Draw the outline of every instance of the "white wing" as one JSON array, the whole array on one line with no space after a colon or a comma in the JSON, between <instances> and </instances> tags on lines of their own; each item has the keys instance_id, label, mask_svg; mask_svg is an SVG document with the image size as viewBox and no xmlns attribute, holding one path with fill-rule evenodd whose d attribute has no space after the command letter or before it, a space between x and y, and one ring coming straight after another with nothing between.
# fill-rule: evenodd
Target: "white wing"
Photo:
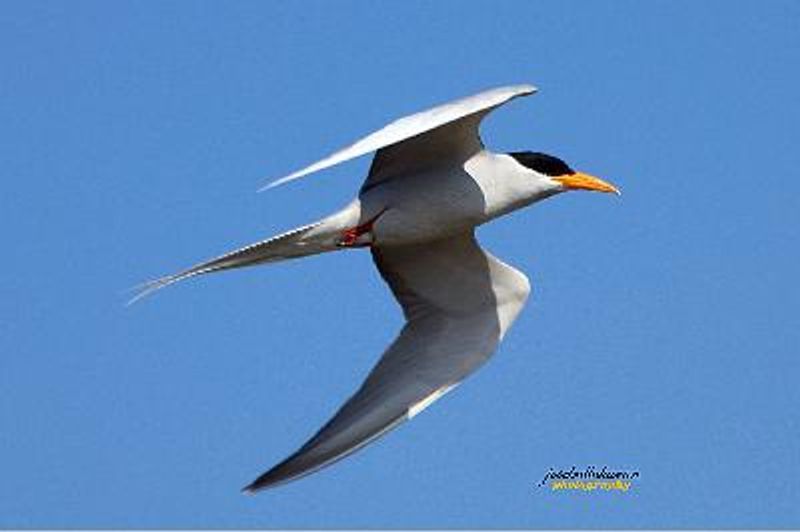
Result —
<instances>
[{"instance_id":1,"label":"white wing","mask_svg":"<svg viewBox=\"0 0 800 532\"><path fill-rule=\"evenodd\" d=\"M472 232L454 238L422 244L384 248L373 248L373 257L380 272L400 303L407 321L400 334L387 350L359 389L321 430L294 454L261 476L244 490L251 492L293 480L325 467L357 450L416 414L440 397L488 359L522 308L530 290L528 280L524 275L480 249Z\"/></svg>"},{"instance_id":2,"label":"white wing","mask_svg":"<svg viewBox=\"0 0 800 532\"><path fill-rule=\"evenodd\" d=\"M534 93L537 89L530 85L515 85L488 90L472 96L457 100L393 121L383 128L357 141L348 147L334 153L323 159L304 168L272 182L260 190L271 188L312 173L391 145L421 134L464 117L483 111L488 112L516 97Z\"/></svg>"}]
</instances>

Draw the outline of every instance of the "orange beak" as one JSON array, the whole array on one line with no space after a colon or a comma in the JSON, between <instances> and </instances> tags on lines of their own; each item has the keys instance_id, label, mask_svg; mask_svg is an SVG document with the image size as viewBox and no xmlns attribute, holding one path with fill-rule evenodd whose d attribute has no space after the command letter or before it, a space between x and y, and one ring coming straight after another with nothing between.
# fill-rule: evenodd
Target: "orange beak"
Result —
<instances>
[{"instance_id":1,"label":"orange beak","mask_svg":"<svg viewBox=\"0 0 800 532\"><path fill-rule=\"evenodd\" d=\"M613 185L596 177L581 172L577 172L572 174L552 178L556 181L560 183L568 189L575 189L590 190L609 193L614 193L621 196L620 191Z\"/></svg>"}]
</instances>

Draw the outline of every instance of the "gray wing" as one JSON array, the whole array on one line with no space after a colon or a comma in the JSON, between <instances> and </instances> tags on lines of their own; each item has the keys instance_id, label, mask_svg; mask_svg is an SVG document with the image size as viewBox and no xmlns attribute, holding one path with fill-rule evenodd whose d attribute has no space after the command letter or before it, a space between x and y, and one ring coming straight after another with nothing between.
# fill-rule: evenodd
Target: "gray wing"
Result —
<instances>
[{"instance_id":1,"label":"gray wing","mask_svg":"<svg viewBox=\"0 0 800 532\"><path fill-rule=\"evenodd\" d=\"M516 97L534 93L537 89L530 85L515 85L488 90L478 94L444 104L431 109L401 118L390 123L381 129L357 141L351 145L324 158L302 169L269 183L262 190L276 186L386 147L425 133L465 117L478 113L482 115ZM477 126L475 132L477 137Z\"/></svg>"},{"instance_id":2,"label":"gray wing","mask_svg":"<svg viewBox=\"0 0 800 532\"><path fill-rule=\"evenodd\" d=\"M530 290L527 277L482 250L471 232L453 238L422 244L373 249L373 258L381 274L402 306L406 322L399 335L390 346L359 389L321 430L296 452L261 476L244 490L252 492L293 480L325 467L357 450L416 414L440 397L488 359L522 308Z\"/></svg>"}]
</instances>

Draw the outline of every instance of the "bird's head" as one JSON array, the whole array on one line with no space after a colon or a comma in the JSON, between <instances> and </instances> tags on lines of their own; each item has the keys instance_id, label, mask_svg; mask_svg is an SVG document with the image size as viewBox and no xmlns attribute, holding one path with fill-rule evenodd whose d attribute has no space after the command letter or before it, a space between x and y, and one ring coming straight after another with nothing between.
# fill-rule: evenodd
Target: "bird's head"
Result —
<instances>
[{"instance_id":1,"label":"bird's head","mask_svg":"<svg viewBox=\"0 0 800 532\"><path fill-rule=\"evenodd\" d=\"M613 185L594 176L574 170L562 160L554 156L527 151L508 153L512 158L537 180L537 188L544 197L571 190L585 190L619 194L621 192Z\"/></svg>"}]
</instances>

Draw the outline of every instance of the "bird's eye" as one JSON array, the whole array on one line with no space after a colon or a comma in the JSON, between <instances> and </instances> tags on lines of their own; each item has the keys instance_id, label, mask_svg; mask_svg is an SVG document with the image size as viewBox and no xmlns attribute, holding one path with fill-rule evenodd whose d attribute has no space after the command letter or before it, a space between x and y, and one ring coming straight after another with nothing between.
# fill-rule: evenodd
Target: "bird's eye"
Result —
<instances>
[{"instance_id":1,"label":"bird's eye","mask_svg":"<svg viewBox=\"0 0 800 532\"><path fill-rule=\"evenodd\" d=\"M575 173L564 161L556 157L546 154L527 151L525 152L517 152L509 153L518 163L539 173L552 177L568 175Z\"/></svg>"}]
</instances>

